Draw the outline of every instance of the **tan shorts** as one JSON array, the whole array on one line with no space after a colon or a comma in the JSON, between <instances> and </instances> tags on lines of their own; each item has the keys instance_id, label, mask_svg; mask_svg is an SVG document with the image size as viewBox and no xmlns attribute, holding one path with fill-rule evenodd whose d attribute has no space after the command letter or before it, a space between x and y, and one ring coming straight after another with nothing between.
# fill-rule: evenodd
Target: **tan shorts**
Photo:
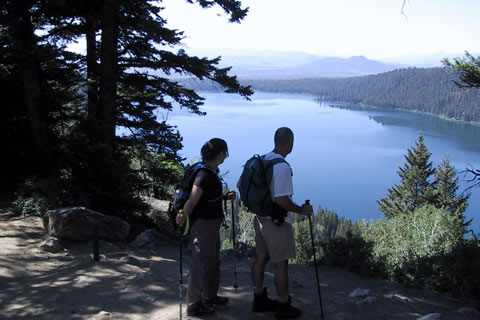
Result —
<instances>
[{"instance_id":1,"label":"tan shorts","mask_svg":"<svg viewBox=\"0 0 480 320\"><path fill-rule=\"evenodd\" d=\"M273 223L269 217L262 217L254 216L254 226L256 234L256 252L261 255L268 254L270 258L271 262L275 263L294 258L296 257L296 250L293 229L290 223L285 222L280 226Z\"/></svg>"}]
</instances>

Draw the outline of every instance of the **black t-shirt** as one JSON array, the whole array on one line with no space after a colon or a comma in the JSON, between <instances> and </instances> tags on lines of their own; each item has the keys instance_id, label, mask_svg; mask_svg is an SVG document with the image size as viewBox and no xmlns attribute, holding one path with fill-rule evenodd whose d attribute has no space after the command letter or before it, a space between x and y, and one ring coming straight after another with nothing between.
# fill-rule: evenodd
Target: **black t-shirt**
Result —
<instances>
[{"instance_id":1,"label":"black t-shirt","mask_svg":"<svg viewBox=\"0 0 480 320\"><path fill-rule=\"evenodd\" d=\"M203 194L195 207L193 211L193 218L213 219L218 218L224 218L222 207L222 184L220 178L213 170L205 169L200 169L195 178L194 183L203 190Z\"/></svg>"}]
</instances>

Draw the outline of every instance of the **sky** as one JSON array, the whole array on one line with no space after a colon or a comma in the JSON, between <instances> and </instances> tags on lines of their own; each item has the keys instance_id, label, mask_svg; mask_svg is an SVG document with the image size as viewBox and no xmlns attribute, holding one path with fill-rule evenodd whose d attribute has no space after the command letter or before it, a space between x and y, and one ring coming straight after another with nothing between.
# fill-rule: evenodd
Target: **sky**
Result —
<instances>
[{"instance_id":1,"label":"sky","mask_svg":"<svg viewBox=\"0 0 480 320\"><path fill-rule=\"evenodd\" d=\"M422 56L461 56L466 50L473 54L480 53L480 0L407 0L402 14L403 0L242 0L242 6L250 8L247 17L240 23L229 23L227 17L219 8L203 9L197 4L190 4L181 0L163 0L161 5L165 7L162 17L166 18L168 27L185 31L184 43L187 50L196 51L215 50L222 54L233 50L276 51L295 51L324 56L348 57L362 55L370 59L389 61L407 62Z\"/></svg>"}]
</instances>

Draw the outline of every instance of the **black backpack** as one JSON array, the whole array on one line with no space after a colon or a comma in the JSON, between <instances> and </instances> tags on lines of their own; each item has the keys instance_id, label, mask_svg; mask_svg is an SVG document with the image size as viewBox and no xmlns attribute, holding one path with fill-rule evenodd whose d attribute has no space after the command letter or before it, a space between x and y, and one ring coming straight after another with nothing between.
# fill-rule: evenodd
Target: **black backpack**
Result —
<instances>
[{"instance_id":1,"label":"black backpack","mask_svg":"<svg viewBox=\"0 0 480 320\"><path fill-rule=\"evenodd\" d=\"M190 195L195 179L197 175L200 170L208 170L213 172L217 174L215 171L208 167L202 162L197 162L197 163L190 165L185 168L184 174L180 182L176 184L174 197L171 206L171 216L176 226L175 217L181 209L182 210ZM207 202L214 202L219 201L224 197L221 194L218 198L205 200ZM190 225L193 224L196 217L190 216Z\"/></svg>"},{"instance_id":2,"label":"black backpack","mask_svg":"<svg viewBox=\"0 0 480 320\"><path fill-rule=\"evenodd\" d=\"M185 168L184 174L182 178L179 183L175 187L175 193L173 201L173 209L176 215L183 208L190 195L196 176L200 169L204 169L211 170L202 162L197 162L196 164L190 165Z\"/></svg>"}]
</instances>

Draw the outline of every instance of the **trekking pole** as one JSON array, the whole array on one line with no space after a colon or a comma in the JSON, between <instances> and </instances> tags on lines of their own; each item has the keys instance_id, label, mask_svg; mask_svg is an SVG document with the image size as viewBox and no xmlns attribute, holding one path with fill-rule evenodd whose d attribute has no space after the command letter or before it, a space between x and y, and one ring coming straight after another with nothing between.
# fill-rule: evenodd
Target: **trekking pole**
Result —
<instances>
[{"instance_id":1,"label":"trekking pole","mask_svg":"<svg viewBox=\"0 0 480 320\"><path fill-rule=\"evenodd\" d=\"M237 278L236 259L236 242L235 223L235 216L234 205L234 201L235 200L231 199L232 223L232 232L233 252L234 272L234 286L235 290L239 287L237 282Z\"/></svg>"},{"instance_id":2,"label":"trekking pole","mask_svg":"<svg viewBox=\"0 0 480 320\"><path fill-rule=\"evenodd\" d=\"M179 319L182 320L182 306L183 298L182 294L183 278L183 235L182 233L179 248Z\"/></svg>"},{"instance_id":3,"label":"trekking pole","mask_svg":"<svg viewBox=\"0 0 480 320\"><path fill-rule=\"evenodd\" d=\"M183 278L183 233L181 229L180 228L180 233L181 237L179 247L179 319L182 320L182 306L183 298L182 294ZM183 214L183 210L180 210L179 214Z\"/></svg>"},{"instance_id":4,"label":"trekking pole","mask_svg":"<svg viewBox=\"0 0 480 320\"><path fill-rule=\"evenodd\" d=\"M187 215L187 220L184 229L180 228L180 234L181 240L180 238L179 253L179 319L182 320L182 309L183 297L182 293L183 281L183 250L184 236L188 233L189 225L189 219ZM180 216L181 215L185 214L182 208L179 212Z\"/></svg>"},{"instance_id":5,"label":"trekking pole","mask_svg":"<svg viewBox=\"0 0 480 320\"><path fill-rule=\"evenodd\" d=\"M224 207L225 217L226 217L228 212L227 208L227 204L228 200L226 196L225 195L224 202ZM228 227L226 219L224 217L224 219L222 223L222 227L223 226L225 230L229 228Z\"/></svg>"},{"instance_id":6,"label":"trekking pole","mask_svg":"<svg viewBox=\"0 0 480 320\"><path fill-rule=\"evenodd\" d=\"M93 258L95 262L99 262L100 260L99 254L100 252L99 243L99 239L98 232L99 234L98 228L99 230L98 224L95 224L94 228L93 245Z\"/></svg>"},{"instance_id":7,"label":"trekking pole","mask_svg":"<svg viewBox=\"0 0 480 320\"><path fill-rule=\"evenodd\" d=\"M320 306L321 312L321 316L320 314L321 319L324 319L323 307L322 303L321 294L318 272L317 268L316 255L314 241L313 230L311 216L309 215L308 217L310 233L311 237L312 248L313 254L315 271L316 275L317 286L319 299ZM310 200L306 200L305 202L306 204L310 204Z\"/></svg>"}]
</instances>

